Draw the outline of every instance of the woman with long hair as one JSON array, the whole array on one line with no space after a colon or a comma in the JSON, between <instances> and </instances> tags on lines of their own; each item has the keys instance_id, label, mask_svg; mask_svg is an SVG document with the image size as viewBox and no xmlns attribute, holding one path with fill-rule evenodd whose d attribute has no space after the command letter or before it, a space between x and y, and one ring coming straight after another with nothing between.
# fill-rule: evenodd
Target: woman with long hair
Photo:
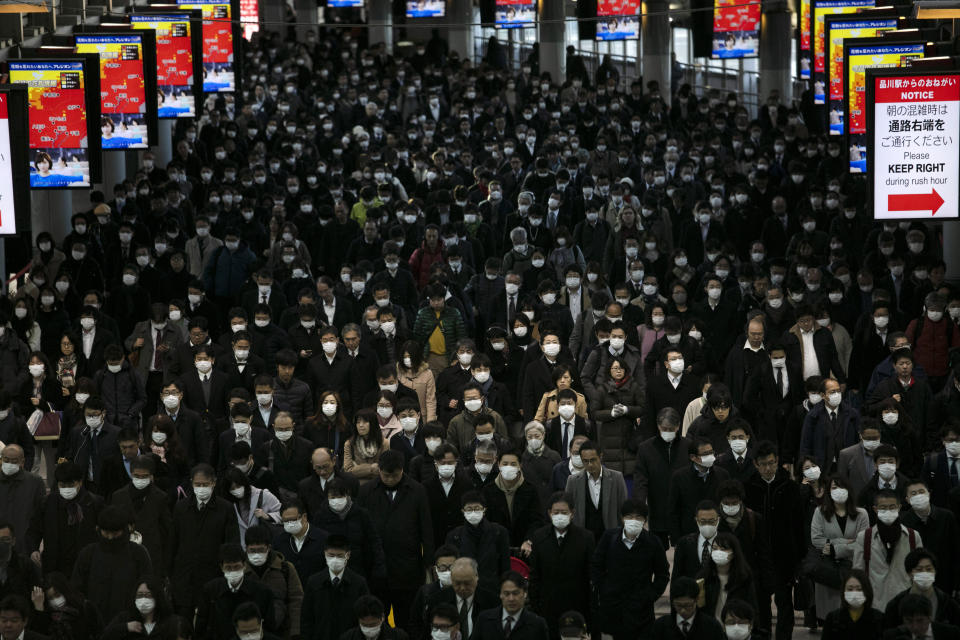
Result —
<instances>
[{"instance_id":1,"label":"woman with long hair","mask_svg":"<svg viewBox=\"0 0 960 640\"><path fill-rule=\"evenodd\" d=\"M377 462L381 453L389 449L389 443L382 431L375 428L378 415L369 409L362 409L355 414L352 436L344 443L343 470L360 479L362 483L371 481L378 477L379 469Z\"/></svg>"},{"instance_id":2,"label":"woman with long hair","mask_svg":"<svg viewBox=\"0 0 960 640\"><path fill-rule=\"evenodd\" d=\"M191 464L173 421L169 416L164 413L153 416L148 420L144 430L144 443L159 460L156 482L158 487L170 493L176 492L177 487L184 486L188 479Z\"/></svg>"},{"instance_id":3,"label":"woman with long hair","mask_svg":"<svg viewBox=\"0 0 960 640\"><path fill-rule=\"evenodd\" d=\"M838 474L826 479L824 492L820 506L814 510L810 527L810 538L813 549L821 553L817 557L820 562L832 565L839 571L851 569L857 535L869 526L868 513L856 504L857 500L847 479ZM818 619L825 619L828 613L842 606L842 593L837 588L815 582L815 605Z\"/></svg>"},{"instance_id":4,"label":"woman with long hair","mask_svg":"<svg viewBox=\"0 0 960 640\"><path fill-rule=\"evenodd\" d=\"M304 429L303 436L312 442L315 448L327 448L335 452L338 457L342 459L344 443L349 436L349 427L345 414L342 400L337 392L329 390L320 394L317 413L307 420Z\"/></svg>"},{"instance_id":5,"label":"woman with long hair","mask_svg":"<svg viewBox=\"0 0 960 640\"><path fill-rule=\"evenodd\" d=\"M713 542L710 558L703 566L697 578L703 580L704 602L699 608L709 615L721 620L721 613L728 600L741 600L747 602L756 610L757 600L752 571L735 534L723 532L716 535Z\"/></svg>"},{"instance_id":6,"label":"woman with long hair","mask_svg":"<svg viewBox=\"0 0 960 640\"><path fill-rule=\"evenodd\" d=\"M280 511L281 507L279 499L266 489L261 489L252 485L250 479L246 473L235 467L231 467L226 472L219 486L219 494L234 507L240 531L240 543L244 544L246 530L262 523L273 525L279 525L281 521Z\"/></svg>"},{"instance_id":7,"label":"woman with long hair","mask_svg":"<svg viewBox=\"0 0 960 640\"><path fill-rule=\"evenodd\" d=\"M417 393L420 407L427 421L435 420L437 415L436 392L436 385L434 376L429 367L423 360L423 346L415 340L410 340L403 344L401 357L397 364L398 382Z\"/></svg>"},{"instance_id":8,"label":"woman with long hair","mask_svg":"<svg viewBox=\"0 0 960 640\"><path fill-rule=\"evenodd\" d=\"M108 624L103 635L103 640L123 640L127 638L156 638L160 640L176 640L178 628L178 617L174 612L173 607L163 587L161 580L152 576L141 577L126 610L116 615Z\"/></svg>"},{"instance_id":9,"label":"woman with long hair","mask_svg":"<svg viewBox=\"0 0 960 640\"><path fill-rule=\"evenodd\" d=\"M397 396L392 392L388 390L381 390L377 396L376 409L377 423L383 437L388 440L395 434L402 430L400 424L399 419L396 414Z\"/></svg>"}]
</instances>

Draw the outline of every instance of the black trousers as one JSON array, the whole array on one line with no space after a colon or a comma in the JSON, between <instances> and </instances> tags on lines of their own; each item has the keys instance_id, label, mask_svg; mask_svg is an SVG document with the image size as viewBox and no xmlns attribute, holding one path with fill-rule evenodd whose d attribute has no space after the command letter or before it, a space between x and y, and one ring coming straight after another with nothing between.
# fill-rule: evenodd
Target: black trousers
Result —
<instances>
[{"instance_id":1,"label":"black trousers","mask_svg":"<svg viewBox=\"0 0 960 640\"><path fill-rule=\"evenodd\" d=\"M774 636L776 640L790 640L795 625L792 592L792 582L782 582L777 585L772 593L768 591L761 591L758 595L758 631L767 638L771 638L772 625L771 595L777 608L777 622Z\"/></svg>"}]
</instances>

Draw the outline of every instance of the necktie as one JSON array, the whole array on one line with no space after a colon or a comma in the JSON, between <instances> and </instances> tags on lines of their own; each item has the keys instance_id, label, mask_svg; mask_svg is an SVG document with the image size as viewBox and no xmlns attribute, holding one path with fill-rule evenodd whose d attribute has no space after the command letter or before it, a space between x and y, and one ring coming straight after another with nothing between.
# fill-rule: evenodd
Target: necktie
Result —
<instances>
[{"instance_id":1,"label":"necktie","mask_svg":"<svg viewBox=\"0 0 960 640\"><path fill-rule=\"evenodd\" d=\"M516 295L511 295L509 299L508 314L508 323L512 324L516 311Z\"/></svg>"},{"instance_id":2,"label":"necktie","mask_svg":"<svg viewBox=\"0 0 960 640\"><path fill-rule=\"evenodd\" d=\"M889 482L884 482L883 485L883 489L891 489L891 486Z\"/></svg>"},{"instance_id":3,"label":"necktie","mask_svg":"<svg viewBox=\"0 0 960 640\"><path fill-rule=\"evenodd\" d=\"M332 584L334 588L338 588L340 584L341 580L339 577L335 577L332 581Z\"/></svg>"},{"instance_id":4,"label":"necktie","mask_svg":"<svg viewBox=\"0 0 960 640\"><path fill-rule=\"evenodd\" d=\"M205 375L201 377L201 383L205 404L209 405L211 389L210 391L210 384L209 375Z\"/></svg>"},{"instance_id":5,"label":"necktie","mask_svg":"<svg viewBox=\"0 0 960 640\"><path fill-rule=\"evenodd\" d=\"M569 430L570 422L562 422L562 446L561 453L565 455L569 450Z\"/></svg>"},{"instance_id":6,"label":"necktie","mask_svg":"<svg viewBox=\"0 0 960 640\"><path fill-rule=\"evenodd\" d=\"M782 369L778 367L776 370L776 383L782 399L786 396L783 381Z\"/></svg>"},{"instance_id":7,"label":"necktie","mask_svg":"<svg viewBox=\"0 0 960 640\"><path fill-rule=\"evenodd\" d=\"M161 345L162 341L162 334L161 330L157 329L155 333L154 346L154 362L153 364L154 370L160 371L162 368L162 363L161 354L157 347Z\"/></svg>"},{"instance_id":8,"label":"necktie","mask_svg":"<svg viewBox=\"0 0 960 640\"><path fill-rule=\"evenodd\" d=\"M504 636L508 638L512 632L514 620L512 616L508 616L504 624Z\"/></svg>"},{"instance_id":9,"label":"necktie","mask_svg":"<svg viewBox=\"0 0 960 640\"><path fill-rule=\"evenodd\" d=\"M464 635L469 635L468 623L469 621L469 608L467 599L462 599L459 611L459 616L460 629L463 631Z\"/></svg>"},{"instance_id":10,"label":"necktie","mask_svg":"<svg viewBox=\"0 0 960 640\"><path fill-rule=\"evenodd\" d=\"M267 304L267 296L266 294L262 294L261 297L261 303L263 304Z\"/></svg>"},{"instance_id":11,"label":"necktie","mask_svg":"<svg viewBox=\"0 0 960 640\"><path fill-rule=\"evenodd\" d=\"M951 456L950 460L949 473L951 485L956 486L960 477L958 477L957 458Z\"/></svg>"},{"instance_id":12,"label":"necktie","mask_svg":"<svg viewBox=\"0 0 960 640\"><path fill-rule=\"evenodd\" d=\"M836 430L837 424L837 415L835 411L831 411L830 414L830 419L831 425L834 431Z\"/></svg>"},{"instance_id":13,"label":"necktie","mask_svg":"<svg viewBox=\"0 0 960 640\"><path fill-rule=\"evenodd\" d=\"M701 564L705 565L711 556L711 544L709 540L705 540L702 548L701 559Z\"/></svg>"},{"instance_id":14,"label":"necktie","mask_svg":"<svg viewBox=\"0 0 960 640\"><path fill-rule=\"evenodd\" d=\"M684 620L681 624L681 630L683 635L686 636L688 635L690 625L688 621Z\"/></svg>"}]
</instances>

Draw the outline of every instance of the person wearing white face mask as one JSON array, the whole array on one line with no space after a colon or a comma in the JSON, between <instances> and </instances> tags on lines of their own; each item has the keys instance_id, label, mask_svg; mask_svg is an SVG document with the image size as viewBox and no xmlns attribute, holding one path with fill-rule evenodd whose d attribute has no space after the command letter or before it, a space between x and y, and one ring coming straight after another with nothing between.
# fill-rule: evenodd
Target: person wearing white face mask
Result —
<instances>
[{"instance_id":1,"label":"person wearing white face mask","mask_svg":"<svg viewBox=\"0 0 960 640\"><path fill-rule=\"evenodd\" d=\"M300 627L300 608L302 603L303 587L295 571L294 565L272 547L275 534L272 528L261 525L246 530L245 541L249 570L252 574L275 593L277 603L282 603L286 616L281 629L288 630L291 635L299 635Z\"/></svg>"},{"instance_id":2,"label":"person wearing white face mask","mask_svg":"<svg viewBox=\"0 0 960 640\"><path fill-rule=\"evenodd\" d=\"M235 631L233 616L237 603L252 603L261 611L265 611L263 624L268 628L274 628L273 593L270 587L255 578L247 579L247 574L250 570L246 553L240 544L231 543L222 545L214 559L219 562L220 577L204 586L198 600L199 604L195 632L206 637L218 637L229 638L234 637Z\"/></svg>"},{"instance_id":3,"label":"person wearing white face mask","mask_svg":"<svg viewBox=\"0 0 960 640\"><path fill-rule=\"evenodd\" d=\"M911 429L906 423L920 426L929 424L933 421L935 401L930 382L933 378L923 379L914 375L914 364L915 354L908 347L895 350L890 357L895 375L878 383L871 394L866 398L865 410L882 414L884 420L892 420L883 413L898 413L899 420L885 422L887 429L905 432L902 436L894 439L890 442L901 449L904 457L914 458L914 454L904 436L909 436Z\"/></svg>"},{"instance_id":4,"label":"person wearing white face mask","mask_svg":"<svg viewBox=\"0 0 960 640\"><path fill-rule=\"evenodd\" d=\"M541 422L531 421L524 427L524 437L526 441L526 447L521 456L522 465L525 478L536 486L542 502L546 502L553 490L552 486L553 472L554 467L560 463L560 454L545 444L546 428Z\"/></svg>"},{"instance_id":5,"label":"person wearing white face mask","mask_svg":"<svg viewBox=\"0 0 960 640\"><path fill-rule=\"evenodd\" d=\"M478 563L479 588L494 593L499 583L499 577L510 568L510 535L506 528L501 525L486 519L487 503L480 491L472 490L463 494L460 501L462 509L463 523L449 531L446 536L445 543L457 549L459 557L473 557Z\"/></svg>"},{"instance_id":6,"label":"person wearing white face mask","mask_svg":"<svg viewBox=\"0 0 960 640\"><path fill-rule=\"evenodd\" d=\"M464 410L456 415L450 422L447 429L447 441L465 452L472 447L478 428L482 425L492 425L489 440L493 440L495 436L500 439L507 439L507 430L503 417L496 411L486 406L481 385L474 380L462 387L462 399Z\"/></svg>"},{"instance_id":7,"label":"person wearing white face mask","mask_svg":"<svg viewBox=\"0 0 960 640\"><path fill-rule=\"evenodd\" d=\"M673 473L671 477L670 519L670 534L672 539L677 540L683 535L697 532L695 517L697 506L703 499L714 494L719 484L730 478L728 471L715 466L716 458L714 449L709 440L699 438L691 441L683 456L688 463Z\"/></svg>"},{"instance_id":8,"label":"person wearing white face mask","mask_svg":"<svg viewBox=\"0 0 960 640\"><path fill-rule=\"evenodd\" d=\"M861 417L858 411L844 400L840 384L835 378L827 378L822 381L819 391L822 401L812 406L804 419L801 434L799 455L812 457L821 468L831 468L839 456L841 450L856 443L856 436Z\"/></svg>"},{"instance_id":9,"label":"person wearing white face mask","mask_svg":"<svg viewBox=\"0 0 960 640\"><path fill-rule=\"evenodd\" d=\"M858 534L869 526L869 519L866 510L856 506L857 498L848 481L839 474L828 479L824 486L823 503L814 510L811 523L810 534L813 548L820 551L819 563L847 569L852 566L855 542ZM837 588L815 581L815 602L817 611L832 611L841 606L841 593Z\"/></svg>"},{"instance_id":10,"label":"person wearing white face mask","mask_svg":"<svg viewBox=\"0 0 960 640\"><path fill-rule=\"evenodd\" d=\"M923 546L922 535L900 523L901 499L895 490L883 489L872 496L872 510L878 522L858 534L854 547L853 567L864 571L868 576L874 592L874 607L884 611L889 602L899 593L909 588L912 583L911 578L905 567L905 561L910 551Z\"/></svg>"},{"instance_id":11,"label":"person wearing white face mask","mask_svg":"<svg viewBox=\"0 0 960 640\"><path fill-rule=\"evenodd\" d=\"M669 497L671 477L673 473L689 464L687 456L689 441L680 434L680 416L676 409L665 406L656 416L657 433L639 445L634 472L633 491L636 498L646 501L650 508L649 525L650 531L659 538L666 548L670 538L670 504Z\"/></svg>"},{"instance_id":12,"label":"person wearing white face mask","mask_svg":"<svg viewBox=\"0 0 960 640\"><path fill-rule=\"evenodd\" d=\"M234 446L242 443L251 451L257 451L259 457L259 452L266 447L272 438L269 431L261 427L255 427L252 423L252 414L248 406L243 403L238 403L231 410L229 420L232 428L227 429L219 436L217 446L219 468L225 468L235 454Z\"/></svg>"},{"instance_id":13,"label":"person wearing white face mask","mask_svg":"<svg viewBox=\"0 0 960 640\"><path fill-rule=\"evenodd\" d=\"M597 595L600 632L619 638L632 638L647 637L646 633L654 623L654 609L653 594L659 597L666 588L669 578L669 565L662 545L644 526L648 516L647 506L636 498L623 501L620 511L622 525L606 530L596 545L594 589Z\"/></svg>"},{"instance_id":14,"label":"person wearing white face mask","mask_svg":"<svg viewBox=\"0 0 960 640\"><path fill-rule=\"evenodd\" d=\"M238 465L238 460L225 472L222 496L231 503L239 526L240 540L244 542L246 531L250 528L255 527L262 523L271 524L277 524L281 521L280 512L280 502L271 491L254 486L247 474ZM253 465L252 456L248 458L248 465Z\"/></svg>"},{"instance_id":15,"label":"person wearing white face mask","mask_svg":"<svg viewBox=\"0 0 960 640\"><path fill-rule=\"evenodd\" d=\"M658 359L655 373L651 376L647 376L646 394L647 424L656 424L656 417L662 408L673 407L678 413L686 411L689 404L697 398L703 397L705 389L700 379L691 373L692 367L685 361L683 352L669 344Z\"/></svg>"},{"instance_id":16,"label":"person wearing white face mask","mask_svg":"<svg viewBox=\"0 0 960 640\"><path fill-rule=\"evenodd\" d=\"M702 611L720 618L728 601L747 602L752 608L757 603L756 581L747 559L736 536L730 533L718 533L712 542L710 556L699 575L702 576L704 591L704 605Z\"/></svg>"}]
</instances>

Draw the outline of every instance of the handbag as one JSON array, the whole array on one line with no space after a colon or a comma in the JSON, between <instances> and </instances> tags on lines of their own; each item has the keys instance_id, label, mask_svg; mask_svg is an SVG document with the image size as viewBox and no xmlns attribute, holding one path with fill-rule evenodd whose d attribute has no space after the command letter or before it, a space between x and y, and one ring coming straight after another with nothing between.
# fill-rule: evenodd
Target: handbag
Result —
<instances>
[{"instance_id":1,"label":"handbag","mask_svg":"<svg viewBox=\"0 0 960 640\"><path fill-rule=\"evenodd\" d=\"M820 549L810 548L801 565L801 574L816 583L835 589L841 589L844 571L850 569L852 565L848 560L836 559L822 554Z\"/></svg>"},{"instance_id":2,"label":"handbag","mask_svg":"<svg viewBox=\"0 0 960 640\"><path fill-rule=\"evenodd\" d=\"M61 432L61 412L52 410L45 412L37 408L31 415L27 421L27 425L31 434L35 440L46 441L56 440L60 438Z\"/></svg>"}]
</instances>

